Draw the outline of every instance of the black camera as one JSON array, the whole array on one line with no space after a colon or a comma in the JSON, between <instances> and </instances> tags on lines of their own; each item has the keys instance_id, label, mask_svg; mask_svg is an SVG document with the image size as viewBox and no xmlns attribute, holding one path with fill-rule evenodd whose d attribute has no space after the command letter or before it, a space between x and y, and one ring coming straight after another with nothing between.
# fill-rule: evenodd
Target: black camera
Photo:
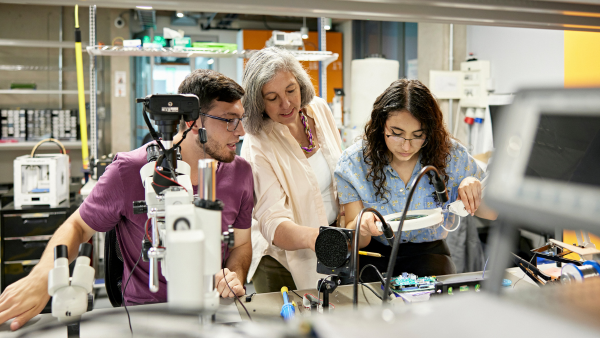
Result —
<instances>
[{"instance_id":1,"label":"black camera","mask_svg":"<svg viewBox=\"0 0 600 338\"><path fill-rule=\"evenodd\" d=\"M198 96L191 94L182 94L170 95L156 94L154 95L149 95L144 98L138 98L135 102L144 104L144 111L149 114L150 119L154 120L164 141L169 141L173 140L173 136L177 133L177 126L182 118L187 122L198 120L200 112L199 101Z\"/></svg>"}]
</instances>

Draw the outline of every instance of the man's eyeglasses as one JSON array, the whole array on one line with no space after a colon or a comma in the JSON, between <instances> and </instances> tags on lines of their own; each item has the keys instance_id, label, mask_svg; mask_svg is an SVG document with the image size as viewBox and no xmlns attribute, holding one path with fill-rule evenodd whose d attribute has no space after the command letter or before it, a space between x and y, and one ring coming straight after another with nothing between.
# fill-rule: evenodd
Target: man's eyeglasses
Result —
<instances>
[{"instance_id":1,"label":"man's eyeglasses","mask_svg":"<svg viewBox=\"0 0 600 338\"><path fill-rule=\"evenodd\" d=\"M245 115L241 118L228 119L211 115L200 113L201 116L203 116L218 120L227 122L227 131L231 132L235 131L240 123L241 122L245 119Z\"/></svg>"},{"instance_id":2,"label":"man's eyeglasses","mask_svg":"<svg viewBox=\"0 0 600 338\"><path fill-rule=\"evenodd\" d=\"M392 142L400 146L404 145L405 141L409 141L411 146L414 148L423 148L427 143L427 139L423 137L424 138L419 138L407 139L398 135L393 135L395 134L389 135L385 134L386 137Z\"/></svg>"}]
</instances>

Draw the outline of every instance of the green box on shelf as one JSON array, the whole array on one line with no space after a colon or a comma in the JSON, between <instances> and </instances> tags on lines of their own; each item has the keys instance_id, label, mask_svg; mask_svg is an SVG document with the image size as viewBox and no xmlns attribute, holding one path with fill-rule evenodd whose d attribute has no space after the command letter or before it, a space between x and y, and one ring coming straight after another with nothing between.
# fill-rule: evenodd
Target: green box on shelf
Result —
<instances>
[{"instance_id":1,"label":"green box on shelf","mask_svg":"<svg viewBox=\"0 0 600 338\"><path fill-rule=\"evenodd\" d=\"M173 41L174 46L177 47L190 47L192 46L190 37L184 37L180 38L175 38Z\"/></svg>"},{"instance_id":2,"label":"green box on shelf","mask_svg":"<svg viewBox=\"0 0 600 338\"><path fill-rule=\"evenodd\" d=\"M11 89L37 89L37 87L35 83L11 83L10 88Z\"/></svg>"},{"instance_id":3,"label":"green box on shelf","mask_svg":"<svg viewBox=\"0 0 600 338\"><path fill-rule=\"evenodd\" d=\"M237 51L237 44L229 43L224 43L204 42L194 42L191 47L198 48L213 49L223 51Z\"/></svg>"}]
</instances>

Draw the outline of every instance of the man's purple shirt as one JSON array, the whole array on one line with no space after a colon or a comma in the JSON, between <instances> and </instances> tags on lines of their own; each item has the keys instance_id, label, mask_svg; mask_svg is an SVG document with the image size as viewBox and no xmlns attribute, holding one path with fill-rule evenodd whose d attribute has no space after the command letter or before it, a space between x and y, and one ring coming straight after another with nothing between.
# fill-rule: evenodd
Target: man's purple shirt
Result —
<instances>
[{"instance_id":1,"label":"man's purple shirt","mask_svg":"<svg viewBox=\"0 0 600 338\"><path fill-rule=\"evenodd\" d=\"M145 145L132 151L117 154L113 162L108 166L89 196L84 201L78 210L82 218L94 231L107 232L115 227L124 263L123 287L133 267L140 256L142 242L147 214L133 214L133 201L145 200L145 192L141 180L140 169L147 163ZM253 179L250 164L240 157L236 156L232 163L219 163L216 174L216 195L225 205L222 214L222 231L226 231L229 224L238 229L248 229L251 225L253 202ZM126 304L138 304L162 302L167 301L166 282L159 267L159 291L155 293L150 292L148 286L149 264L140 259L125 292ZM224 243L222 248L223 262L227 259L229 253ZM197 187L193 187L196 194Z\"/></svg>"}]
</instances>

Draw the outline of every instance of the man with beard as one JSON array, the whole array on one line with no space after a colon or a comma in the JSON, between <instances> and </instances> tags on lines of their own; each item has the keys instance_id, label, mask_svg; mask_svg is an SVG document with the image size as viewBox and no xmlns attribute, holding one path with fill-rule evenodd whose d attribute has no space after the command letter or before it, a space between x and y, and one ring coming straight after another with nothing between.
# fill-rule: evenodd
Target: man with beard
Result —
<instances>
[{"instance_id":1,"label":"man with beard","mask_svg":"<svg viewBox=\"0 0 600 338\"><path fill-rule=\"evenodd\" d=\"M48 273L53 267L53 249L60 244L67 245L70 262L76 258L79 245L88 241L96 231L105 232L115 228L124 263L123 281L132 274L124 294L125 305L165 302L167 298L165 278L159 270L159 292L151 293L148 288L149 264L140 259L141 248L147 214L133 214L133 201L146 199L139 171L146 162L146 145L129 152L118 153L85 201L54 234L39 262L28 276L7 287L0 297L0 324L15 317L10 326L12 330L18 329L42 310L50 298L48 294ZM253 205L253 179L250 165L241 157L236 156L235 151L240 136L245 134L241 121L245 113L241 101L244 91L235 81L217 72L209 70L195 70L180 85L178 92L197 95L200 102L201 116L181 144L181 158L192 167L190 177L196 194L198 159L212 158L219 162L216 174L216 195L224 204L222 215L222 231L226 230L229 224L234 226L235 245L232 249L222 246L223 269L215 278L215 286L222 297L242 296L245 292L243 284L251 261L252 251L250 239L251 216ZM180 142L184 130L188 129L193 122L181 122L178 134L174 138L174 143ZM203 126L207 132L207 143L203 146L199 139L199 129Z\"/></svg>"}]
</instances>

